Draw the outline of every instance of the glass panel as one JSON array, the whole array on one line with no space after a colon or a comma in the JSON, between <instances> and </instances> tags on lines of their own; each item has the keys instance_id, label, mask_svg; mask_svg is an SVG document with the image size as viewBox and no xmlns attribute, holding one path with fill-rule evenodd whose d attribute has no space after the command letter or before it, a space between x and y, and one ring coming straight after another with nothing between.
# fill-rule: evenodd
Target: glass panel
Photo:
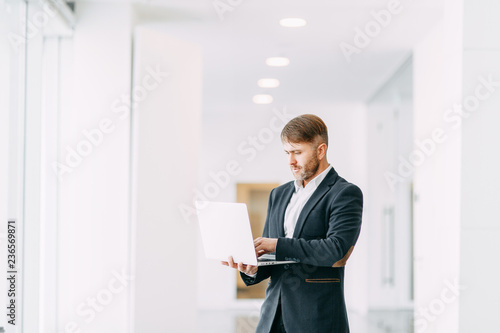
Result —
<instances>
[{"instance_id":1,"label":"glass panel","mask_svg":"<svg viewBox=\"0 0 500 333\"><path fill-rule=\"evenodd\" d=\"M0 0L0 145L0 271L10 279L0 279L0 304L8 304L7 315L0 316L0 327L11 327L10 332L21 332L21 292L20 273L22 269L20 260L22 255L21 233L23 217L22 213L23 205L23 178L24 112L25 90L25 20L26 8L24 2L16 0ZM12 326L13 322L17 326Z\"/></svg>"}]
</instances>

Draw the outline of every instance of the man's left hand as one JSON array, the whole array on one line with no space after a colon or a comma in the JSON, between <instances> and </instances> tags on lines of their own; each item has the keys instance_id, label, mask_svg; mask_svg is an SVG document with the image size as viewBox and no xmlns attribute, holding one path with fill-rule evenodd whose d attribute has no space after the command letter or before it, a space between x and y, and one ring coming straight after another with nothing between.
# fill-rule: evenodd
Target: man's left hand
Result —
<instances>
[{"instance_id":1,"label":"man's left hand","mask_svg":"<svg viewBox=\"0 0 500 333\"><path fill-rule=\"evenodd\" d=\"M255 249L258 257L259 257L264 254L271 253L276 251L276 246L278 239L274 238L267 238L259 237L254 240Z\"/></svg>"}]
</instances>

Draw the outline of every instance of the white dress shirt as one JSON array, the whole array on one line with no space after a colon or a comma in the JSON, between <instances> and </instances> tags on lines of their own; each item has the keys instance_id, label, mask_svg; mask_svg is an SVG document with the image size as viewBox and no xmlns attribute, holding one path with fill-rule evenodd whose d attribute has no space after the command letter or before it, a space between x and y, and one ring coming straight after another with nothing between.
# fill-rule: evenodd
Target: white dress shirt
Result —
<instances>
[{"instance_id":1,"label":"white dress shirt","mask_svg":"<svg viewBox=\"0 0 500 333\"><path fill-rule=\"evenodd\" d=\"M303 208L307 202L319 185L324 179L328 173L332 168L330 164L325 170L313 179L304 187L301 181L295 179L295 191L292 196L285 212L284 227L285 233L285 237L292 238L297 221L300 214ZM252 275L246 274L250 277L254 277L258 274L256 273Z\"/></svg>"},{"instance_id":2,"label":"white dress shirt","mask_svg":"<svg viewBox=\"0 0 500 333\"><path fill-rule=\"evenodd\" d=\"M329 171L333 168L330 164L325 170L313 179L304 187L302 183L304 181L295 180L295 192L293 193L285 212L284 225L285 237L292 238L298 218L303 208L307 202L319 185L324 179Z\"/></svg>"}]
</instances>

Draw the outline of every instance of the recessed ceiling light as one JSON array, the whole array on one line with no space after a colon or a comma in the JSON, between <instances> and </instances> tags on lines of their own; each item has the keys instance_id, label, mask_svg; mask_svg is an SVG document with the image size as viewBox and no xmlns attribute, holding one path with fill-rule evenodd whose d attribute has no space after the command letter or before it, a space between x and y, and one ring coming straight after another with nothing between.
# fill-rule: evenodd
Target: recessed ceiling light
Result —
<instances>
[{"instance_id":1,"label":"recessed ceiling light","mask_svg":"<svg viewBox=\"0 0 500 333\"><path fill-rule=\"evenodd\" d=\"M288 58L284 57L271 57L266 59L266 63L268 66L277 67L281 67L288 66L290 62L290 61Z\"/></svg>"},{"instance_id":2,"label":"recessed ceiling light","mask_svg":"<svg viewBox=\"0 0 500 333\"><path fill-rule=\"evenodd\" d=\"M271 78L262 78L264 79L259 79L257 84L258 84L259 87L264 88L274 88L278 87L280 83L279 80Z\"/></svg>"},{"instance_id":3,"label":"recessed ceiling light","mask_svg":"<svg viewBox=\"0 0 500 333\"><path fill-rule=\"evenodd\" d=\"M304 19L300 18L285 18L280 20L280 25L284 27L302 27L306 25L306 21Z\"/></svg>"},{"instance_id":4,"label":"recessed ceiling light","mask_svg":"<svg viewBox=\"0 0 500 333\"><path fill-rule=\"evenodd\" d=\"M273 98L271 95L265 94L257 94L259 95L254 95L252 101L256 104L269 104L273 102Z\"/></svg>"}]
</instances>

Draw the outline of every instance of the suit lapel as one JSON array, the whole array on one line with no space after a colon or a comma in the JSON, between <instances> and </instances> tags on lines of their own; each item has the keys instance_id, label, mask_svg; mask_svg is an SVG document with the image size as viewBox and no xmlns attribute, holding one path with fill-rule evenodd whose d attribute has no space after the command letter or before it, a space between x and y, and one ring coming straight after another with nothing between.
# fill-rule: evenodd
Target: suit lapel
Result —
<instances>
[{"instance_id":1,"label":"suit lapel","mask_svg":"<svg viewBox=\"0 0 500 333\"><path fill-rule=\"evenodd\" d=\"M336 180L338 175L334 169L332 168L328 173L324 180L320 184L306 203L301 212L297 221L293 234L293 238L298 238L300 235L306 220L310 212L329 190Z\"/></svg>"},{"instance_id":2,"label":"suit lapel","mask_svg":"<svg viewBox=\"0 0 500 333\"><path fill-rule=\"evenodd\" d=\"M295 186L293 180L285 190L282 196L281 195L281 200L279 204L280 205L278 209L279 215L280 213L278 220L279 221L278 226L278 237L285 237L284 226L284 221L285 213L286 209L295 190Z\"/></svg>"}]
</instances>

